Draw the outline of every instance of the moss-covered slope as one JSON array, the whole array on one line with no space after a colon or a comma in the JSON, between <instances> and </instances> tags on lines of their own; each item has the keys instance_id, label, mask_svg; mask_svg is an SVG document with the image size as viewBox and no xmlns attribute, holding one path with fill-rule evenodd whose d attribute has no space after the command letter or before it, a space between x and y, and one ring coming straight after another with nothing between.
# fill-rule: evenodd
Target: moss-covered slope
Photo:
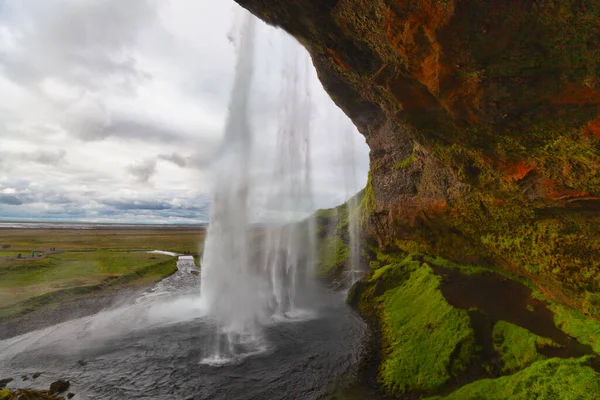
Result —
<instances>
[{"instance_id":1,"label":"moss-covered slope","mask_svg":"<svg viewBox=\"0 0 600 400\"><path fill-rule=\"evenodd\" d=\"M589 358L573 359L554 359L537 362L531 366L515 374L495 379L483 379L467 385L447 396L430 398L430 400L438 399L457 400L502 400L506 399L523 400L537 399L542 400L552 400L556 399L569 400L596 399L600 390L600 375L591 367Z\"/></svg>"},{"instance_id":2,"label":"moss-covered slope","mask_svg":"<svg viewBox=\"0 0 600 400\"><path fill-rule=\"evenodd\" d=\"M600 383L600 374L593 369L598 367L598 340L600 333L598 322L551 300L515 277L499 275L487 268L455 264L442 259L417 253L407 255L379 253L371 265L373 269L350 291L349 300L369 322L376 334L371 356L376 362L367 367L376 369L373 374L383 392L402 398L419 398L440 393L454 399L546 398L553 393L562 395L569 392L572 384L574 396L565 398L595 399L598 392L584 393L586 388L592 390Z\"/></svg>"}]
</instances>

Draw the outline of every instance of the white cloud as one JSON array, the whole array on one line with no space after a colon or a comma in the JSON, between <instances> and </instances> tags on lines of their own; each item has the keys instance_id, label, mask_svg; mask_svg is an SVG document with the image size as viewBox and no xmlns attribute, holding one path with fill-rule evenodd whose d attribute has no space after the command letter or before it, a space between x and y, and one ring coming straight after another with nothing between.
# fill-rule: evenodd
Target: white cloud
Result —
<instances>
[{"instance_id":1,"label":"white cloud","mask_svg":"<svg viewBox=\"0 0 600 400\"><path fill-rule=\"evenodd\" d=\"M208 165L220 149L235 64L234 49L227 37L237 5L233 1L187 0L5 0L0 9L0 193L0 217L5 218L179 222L205 220L212 178ZM334 206L365 183L368 164L366 144L324 92L313 71L312 93L315 113L311 118L316 206L325 207ZM251 109L256 138L253 148L253 184L266 191L272 183L280 102L282 54L291 41L282 44L282 32L260 23ZM349 166L348 147L342 146L348 135L353 135L356 145L356 162ZM349 175L357 177L348 184Z\"/></svg>"},{"instance_id":2,"label":"white cloud","mask_svg":"<svg viewBox=\"0 0 600 400\"><path fill-rule=\"evenodd\" d=\"M128 166L127 168L128 172L134 177L137 182L142 183L148 183L151 178L156 174L157 170L156 168L157 164L156 160L150 159Z\"/></svg>"}]
</instances>

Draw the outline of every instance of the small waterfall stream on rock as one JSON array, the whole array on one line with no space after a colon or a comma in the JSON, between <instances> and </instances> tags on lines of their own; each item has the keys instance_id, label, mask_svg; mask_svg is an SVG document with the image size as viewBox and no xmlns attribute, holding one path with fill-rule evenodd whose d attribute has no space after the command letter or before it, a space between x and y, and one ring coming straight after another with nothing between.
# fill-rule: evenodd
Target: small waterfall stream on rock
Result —
<instances>
[{"instance_id":1,"label":"small waterfall stream on rock","mask_svg":"<svg viewBox=\"0 0 600 400\"><path fill-rule=\"evenodd\" d=\"M345 167L344 179L346 194L346 198L349 198L346 203L348 216L348 237L350 252L349 258L346 270L346 286L349 288L361 278L362 274L360 266L361 252L361 246L360 227L361 221L359 196L352 192L353 188L357 188L356 155L354 137L349 129L348 134L344 135L344 139L342 149L342 163Z\"/></svg>"}]
</instances>

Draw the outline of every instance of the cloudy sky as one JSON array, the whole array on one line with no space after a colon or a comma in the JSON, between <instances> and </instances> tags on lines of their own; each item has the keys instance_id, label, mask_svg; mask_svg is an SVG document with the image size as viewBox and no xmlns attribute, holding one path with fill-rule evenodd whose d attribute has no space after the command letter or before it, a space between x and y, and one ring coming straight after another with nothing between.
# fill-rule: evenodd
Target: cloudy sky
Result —
<instances>
[{"instance_id":1,"label":"cloudy sky","mask_svg":"<svg viewBox=\"0 0 600 400\"><path fill-rule=\"evenodd\" d=\"M29 220L190 223L206 221L215 177L210 163L221 147L234 76L236 51L233 43L241 13L234 1L183 0L0 0L0 172L0 220ZM330 100L318 81L310 63L306 94L310 99L311 162L315 207L330 207L338 204L365 185L368 166L368 149L350 122ZM254 137L252 149L252 185L265 192L272 183L273 166L277 157L277 134L281 131L282 81L289 78L285 60L295 59L302 70L306 64L306 52L284 33L260 23L257 34L256 60L250 107ZM256 209L257 219L266 211Z\"/></svg>"}]
</instances>

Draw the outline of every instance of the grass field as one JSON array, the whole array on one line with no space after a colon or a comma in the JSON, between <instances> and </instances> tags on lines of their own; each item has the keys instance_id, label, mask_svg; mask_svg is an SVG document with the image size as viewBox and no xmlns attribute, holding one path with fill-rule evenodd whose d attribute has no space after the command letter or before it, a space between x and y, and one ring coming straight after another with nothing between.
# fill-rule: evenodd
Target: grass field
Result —
<instances>
[{"instance_id":1,"label":"grass field","mask_svg":"<svg viewBox=\"0 0 600 400\"><path fill-rule=\"evenodd\" d=\"M180 253L188 252L197 256L204 237L203 230L169 228L165 229L146 229L84 230L62 229L43 230L31 229L0 229L0 321L26 314L43 306L58 306L61 302L78 296L118 289L148 285L176 271L176 258L167 255L147 253L152 250L162 250Z\"/></svg>"}]
</instances>

